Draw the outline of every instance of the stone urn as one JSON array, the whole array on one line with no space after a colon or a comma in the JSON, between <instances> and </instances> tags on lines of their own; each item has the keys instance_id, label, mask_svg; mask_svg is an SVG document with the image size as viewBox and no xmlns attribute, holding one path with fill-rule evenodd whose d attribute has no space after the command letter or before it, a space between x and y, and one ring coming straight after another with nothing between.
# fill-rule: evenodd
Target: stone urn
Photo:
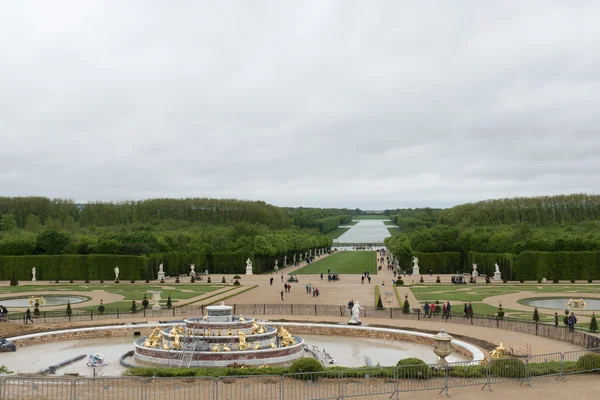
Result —
<instances>
[{"instance_id":1,"label":"stone urn","mask_svg":"<svg viewBox=\"0 0 600 400\"><path fill-rule=\"evenodd\" d=\"M155 311L160 311L161 309L159 302L161 299L161 292L159 291L153 291L152 294L152 299L154 303L152 307L152 310Z\"/></svg>"},{"instance_id":2,"label":"stone urn","mask_svg":"<svg viewBox=\"0 0 600 400\"><path fill-rule=\"evenodd\" d=\"M445 329L443 327L440 332L432 337L435 341L434 346L434 353L441 358L437 363L438 367L447 368L448 362L444 359L448 356L453 352L453 348L451 342L454 338L446 333Z\"/></svg>"}]
</instances>

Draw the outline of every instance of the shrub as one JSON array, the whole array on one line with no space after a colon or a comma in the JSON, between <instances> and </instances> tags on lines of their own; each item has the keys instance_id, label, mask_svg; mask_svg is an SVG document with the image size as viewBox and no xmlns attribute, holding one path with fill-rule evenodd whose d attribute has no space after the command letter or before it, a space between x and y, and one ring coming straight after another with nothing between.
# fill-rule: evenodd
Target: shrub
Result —
<instances>
[{"instance_id":1,"label":"shrub","mask_svg":"<svg viewBox=\"0 0 600 400\"><path fill-rule=\"evenodd\" d=\"M98 282L102 284L105 282L102 280L102 279Z\"/></svg>"},{"instance_id":2,"label":"shrub","mask_svg":"<svg viewBox=\"0 0 600 400\"><path fill-rule=\"evenodd\" d=\"M131 307L131 311L132 313L136 313L137 311L137 307L135 299L134 301L133 299Z\"/></svg>"},{"instance_id":3,"label":"shrub","mask_svg":"<svg viewBox=\"0 0 600 400\"><path fill-rule=\"evenodd\" d=\"M236 275L232 278L234 279L238 279L236 280L242 279L239 275Z\"/></svg>"},{"instance_id":4,"label":"shrub","mask_svg":"<svg viewBox=\"0 0 600 400\"><path fill-rule=\"evenodd\" d=\"M207 282L207 283L211 283L211 277L208 277Z\"/></svg>"},{"instance_id":5,"label":"shrub","mask_svg":"<svg viewBox=\"0 0 600 400\"><path fill-rule=\"evenodd\" d=\"M323 370L322 364L317 360L313 358L307 358L303 358L296 361L292 364L289 368L290 373L300 373L315 372L319 372Z\"/></svg>"},{"instance_id":6,"label":"shrub","mask_svg":"<svg viewBox=\"0 0 600 400\"><path fill-rule=\"evenodd\" d=\"M589 353L579 358L576 364L576 368L579 370L587 370L600 369L600 354L593 353Z\"/></svg>"},{"instance_id":7,"label":"shrub","mask_svg":"<svg viewBox=\"0 0 600 400\"><path fill-rule=\"evenodd\" d=\"M502 304L500 303L498 308L497 315L499 319L503 319L505 312L503 310Z\"/></svg>"},{"instance_id":8,"label":"shrub","mask_svg":"<svg viewBox=\"0 0 600 400\"><path fill-rule=\"evenodd\" d=\"M144 297L142 301L142 307L143 305L144 309L147 309L148 308L149 302L147 299L147 295L145 294L144 293Z\"/></svg>"},{"instance_id":9,"label":"shrub","mask_svg":"<svg viewBox=\"0 0 600 400\"><path fill-rule=\"evenodd\" d=\"M407 298L404 302L403 307L403 313L405 314L409 314L410 312L410 306L408 301Z\"/></svg>"},{"instance_id":10,"label":"shrub","mask_svg":"<svg viewBox=\"0 0 600 400\"><path fill-rule=\"evenodd\" d=\"M439 276L437 276L436 281L436 283L441 283L441 280Z\"/></svg>"},{"instance_id":11,"label":"shrub","mask_svg":"<svg viewBox=\"0 0 600 400\"><path fill-rule=\"evenodd\" d=\"M502 358L500 359L493 360L490 366L490 370L491 374L498 377L519 378L524 378L526 374L526 369L525 365L521 360L514 358Z\"/></svg>"},{"instance_id":12,"label":"shrub","mask_svg":"<svg viewBox=\"0 0 600 400\"><path fill-rule=\"evenodd\" d=\"M72 314L72 310L71 306L70 301L68 301L66 309L66 314L67 316L71 316Z\"/></svg>"},{"instance_id":13,"label":"shrub","mask_svg":"<svg viewBox=\"0 0 600 400\"><path fill-rule=\"evenodd\" d=\"M169 294L166 305L168 309L171 309L172 307L172 300L170 295Z\"/></svg>"},{"instance_id":14,"label":"shrub","mask_svg":"<svg viewBox=\"0 0 600 400\"><path fill-rule=\"evenodd\" d=\"M103 305L103 301L101 298L101 302L99 308L98 306L98 310L99 314L103 314L103 313L105 310L105 306Z\"/></svg>"},{"instance_id":15,"label":"shrub","mask_svg":"<svg viewBox=\"0 0 600 400\"><path fill-rule=\"evenodd\" d=\"M422 379L426 379L430 377L432 372L430 367L422 360L417 358L404 358L406 359L399 360L395 367L398 368L398 378L407 378Z\"/></svg>"},{"instance_id":16,"label":"shrub","mask_svg":"<svg viewBox=\"0 0 600 400\"><path fill-rule=\"evenodd\" d=\"M376 308L377 306L377 309L382 310L384 308L382 302L380 294L378 297Z\"/></svg>"},{"instance_id":17,"label":"shrub","mask_svg":"<svg viewBox=\"0 0 600 400\"><path fill-rule=\"evenodd\" d=\"M17 277L16 271L14 269L12 275L10 282L10 286L18 286L19 284Z\"/></svg>"},{"instance_id":18,"label":"shrub","mask_svg":"<svg viewBox=\"0 0 600 400\"><path fill-rule=\"evenodd\" d=\"M135 283L135 280L130 280L130 283Z\"/></svg>"},{"instance_id":19,"label":"shrub","mask_svg":"<svg viewBox=\"0 0 600 400\"><path fill-rule=\"evenodd\" d=\"M404 283L402 279L398 279L396 282L396 286L402 286Z\"/></svg>"},{"instance_id":20,"label":"shrub","mask_svg":"<svg viewBox=\"0 0 600 400\"><path fill-rule=\"evenodd\" d=\"M538 322L539 322L540 319L538 309L536 308L534 308L533 317L533 321Z\"/></svg>"},{"instance_id":21,"label":"shrub","mask_svg":"<svg viewBox=\"0 0 600 400\"><path fill-rule=\"evenodd\" d=\"M73 279L72 279L68 282L73 283L74 283Z\"/></svg>"},{"instance_id":22,"label":"shrub","mask_svg":"<svg viewBox=\"0 0 600 400\"><path fill-rule=\"evenodd\" d=\"M558 284L559 282L559 280L555 279L554 278L552 282L555 284Z\"/></svg>"},{"instance_id":23,"label":"shrub","mask_svg":"<svg viewBox=\"0 0 600 400\"><path fill-rule=\"evenodd\" d=\"M175 281L175 283L180 283L180 280L178 276Z\"/></svg>"},{"instance_id":24,"label":"shrub","mask_svg":"<svg viewBox=\"0 0 600 400\"><path fill-rule=\"evenodd\" d=\"M41 314L39 308L36 306L34 309L33 313L35 317L36 315L38 318Z\"/></svg>"},{"instance_id":25,"label":"shrub","mask_svg":"<svg viewBox=\"0 0 600 400\"><path fill-rule=\"evenodd\" d=\"M191 283L195 283L195 279L194 275L192 275L190 281Z\"/></svg>"},{"instance_id":26,"label":"shrub","mask_svg":"<svg viewBox=\"0 0 600 400\"><path fill-rule=\"evenodd\" d=\"M575 283L575 280L573 279L570 280L571 283Z\"/></svg>"},{"instance_id":27,"label":"shrub","mask_svg":"<svg viewBox=\"0 0 600 400\"><path fill-rule=\"evenodd\" d=\"M521 278L520 283L524 283L524 280L522 279Z\"/></svg>"},{"instance_id":28,"label":"shrub","mask_svg":"<svg viewBox=\"0 0 600 400\"><path fill-rule=\"evenodd\" d=\"M543 280L539 279L537 281L538 284L542 283L542 281Z\"/></svg>"},{"instance_id":29,"label":"shrub","mask_svg":"<svg viewBox=\"0 0 600 400\"><path fill-rule=\"evenodd\" d=\"M236 279L233 284L235 286L240 286L240 284L239 280Z\"/></svg>"},{"instance_id":30,"label":"shrub","mask_svg":"<svg viewBox=\"0 0 600 400\"><path fill-rule=\"evenodd\" d=\"M87 278L84 283L90 283L90 282Z\"/></svg>"},{"instance_id":31,"label":"shrub","mask_svg":"<svg viewBox=\"0 0 600 400\"><path fill-rule=\"evenodd\" d=\"M5 365L0 365L0 374L11 374L14 372L10 370L9 370Z\"/></svg>"},{"instance_id":32,"label":"shrub","mask_svg":"<svg viewBox=\"0 0 600 400\"><path fill-rule=\"evenodd\" d=\"M419 283L424 283L424 279L422 275L419 281L421 282Z\"/></svg>"},{"instance_id":33,"label":"shrub","mask_svg":"<svg viewBox=\"0 0 600 400\"><path fill-rule=\"evenodd\" d=\"M588 279L587 281L588 283L592 283L594 281L592 279Z\"/></svg>"},{"instance_id":34,"label":"shrub","mask_svg":"<svg viewBox=\"0 0 600 400\"><path fill-rule=\"evenodd\" d=\"M435 306L434 310L436 314L440 313L441 311L441 307L439 301L440 300L436 300Z\"/></svg>"},{"instance_id":35,"label":"shrub","mask_svg":"<svg viewBox=\"0 0 600 400\"><path fill-rule=\"evenodd\" d=\"M150 283L150 280L146 279L145 283Z\"/></svg>"},{"instance_id":36,"label":"shrub","mask_svg":"<svg viewBox=\"0 0 600 400\"><path fill-rule=\"evenodd\" d=\"M226 283L226 280L224 276L223 275L221 282L222 283Z\"/></svg>"},{"instance_id":37,"label":"shrub","mask_svg":"<svg viewBox=\"0 0 600 400\"><path fill-rule=\"evenodd\" d=\"M507 279L505 277L503 280L503 283L508 283Z\"/></svg>"},{"instance_id":38,"label":"shrub","mask_svg":"<svg viewBox=\"0 0 600 400\"><path fill-rule=\"evenodd\" d=\"M56 278L55 283L58 284L59 282L58 278L57 280Z\"/></svg>"}]
</instances>

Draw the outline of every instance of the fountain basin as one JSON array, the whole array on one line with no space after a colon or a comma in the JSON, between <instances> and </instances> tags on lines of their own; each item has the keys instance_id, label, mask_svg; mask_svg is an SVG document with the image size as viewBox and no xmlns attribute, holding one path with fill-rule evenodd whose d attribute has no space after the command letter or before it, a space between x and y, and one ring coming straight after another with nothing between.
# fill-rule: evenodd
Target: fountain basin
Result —
<instances>
[{"instance_id":1,"label":"fountain basin","mask_svg":"<svg viewBox=\"0 0 600 400\"><path fill-rule=\"evenodd\" d=\"M73 296L37 295L33 297L43 297L45 301L45 304L39 304L40 308L53 306L66 305L69 301L72 305L75 304L80 303L88 300L88 298L81 296ZM7 307L14 307L27 308L34 307L29 302L31 296L19 296L21 297L0 298L0 305Z\"/></svg>"},{"instance_id":2,"label":"fountain basin","mask_svg":"<svg viewBox=\"0 0 600 400\"><path fill-rule=\"evenodd\" d=\"M570 299L574 300L578 300L582 297L539 297L535 298L531 298L520 300L525 305L535 307L551 309L563 310L567 309L571 310L594 311L600 310L600 299L588 298L583 298L586 304L586 307L578 307L574 306L570 307L567 304Z\"/></svg>"}]
</instances>

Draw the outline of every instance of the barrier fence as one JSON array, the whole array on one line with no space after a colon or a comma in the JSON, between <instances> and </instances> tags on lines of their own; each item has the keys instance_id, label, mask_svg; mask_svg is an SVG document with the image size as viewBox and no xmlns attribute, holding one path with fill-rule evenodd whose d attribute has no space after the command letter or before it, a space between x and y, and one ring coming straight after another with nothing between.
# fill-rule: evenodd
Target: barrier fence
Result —
<instances>
[{"instance_id":1,"label":"barrier fence","mask_svg":"<svg viewBox=\"0 0 600 400\"><path fill-rule=\"evenodd\" d=\"M562 325L557 326L537 322L506 318L502 319L482 316L471 316L466 318L460 313L453 313L451 317L445 320L445 323L468 325L509 330L567 342L586 349L600 347L600 337L588 334L580 330L570 331ZM56 311L45 312L35 321L40 323L77 322L116 319L129 319L140 317L167 318L177 317L184 318L204 315L205 307L190 305L157 311L147 310L142 310L137 313L125 312L106 312L101 314L91 311L66 316L64 312ZM333 305L287 304L233 304L233 312L237 315L242 314L248 316L314 316L349 317L349 309L345 306ZM373 318L397 320L438 320L444 318L440 315L426 318L420 309L414 309L412 313L407 314L400 308L388 308L381 310L374 308L366 308L361 311L361 318ZM8 318L14 322L24 322L24 317L16 313L11 313Z\"/></svg>"},{"instance_id":2,"label":"barrier fence","mask_svg":"<svg viewBox=\"0 0 600 400\"><path fill-rule=\"evenodd\" d=\"M283 375L259 375L211 377L151 378L131 377L107 378L0 377L0 399L15 400L151 400L224 400L228 399L245 400L309 400L357 398L361 397L374 398L382 396L399 398L401 392L436 391L448 394L449 390L467 386L477 386L491 390L499 383L512 382L531 385L532 379L552 376L565 380L567 375L600 371L600 348L587 350L536 355L523 358L508 358L496 359L485 365L468 362L449 363L445 368L430 364L328 370L310 373L291 373Z\"/></svg>"}]
</instances>

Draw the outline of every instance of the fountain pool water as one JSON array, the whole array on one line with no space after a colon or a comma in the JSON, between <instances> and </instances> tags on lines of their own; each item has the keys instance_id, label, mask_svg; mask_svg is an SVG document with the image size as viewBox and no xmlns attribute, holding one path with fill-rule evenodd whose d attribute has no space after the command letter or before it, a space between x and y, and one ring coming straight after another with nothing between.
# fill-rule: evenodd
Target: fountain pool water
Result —
<instances>
[{"instance_id":1,"label":"fountain pool water","mask_svg":"<svg viewBox=\"0 0 600 400\"><path fill-rule=\"evenodd\" d=\"M126 369L120 365L119 359L123 354L132 349L133 336L126 337L110 337L99 339L74 340L21 347L15 353L2 353L2 364L6 365L9 369L21 373L34 373L58 362L83 354L102 354L105 358L106 367L97 368L95 372L108 376L120 376ZM345 337L341 341L339 336L309 335L301 335L309 347L316 346L320 349L325 349L335 360L335 366L356 367L365 366L365 356L369 357L374 364L378 363L383 366L395 365L399 359L411 357L421 358L428 363L435 363L439 358L433 353L431 345L424 345L410 342L352 337ZM62 368L57 371L57 375L77 373L83 376L93 376L93 369L86 366L86 358L71 365ZM446 359L450 362L465 361L470 359L455 352ZM130 357L126 360L134 365L148 366ZM44 358L38 355L45 354Z\"/></svg>"},{"instance_id":2,"label":"fountain pool water","mask_svg":"<svg viewBox=\"0 0 600 400\"><path fill-rule=\"evenodd\" d=\"M43 297L45 301L45 305L40 302L39 306L42 307L65 305L69 302L72 304L80 303L88 300L87 298L80 296L58 296L50 295L46 296L42 295L37 295L34 297ZM4 298L0 299L0 305L7 307L32 307L29 302L31 296L24 296L20 297Z\"/></svg>"},{"instance_id":3,"label":"fountain pool water","mask_svg":"<svg viewBox=\"0 0 600 400\"><path fill-rule=\"evenodd\" d=\"M586 305L583 307L579 306L575 306L569 307L567 304L570 299L575 300L580 300L582 297L574 297L570 298L564 297L547 297L545 298L531 298L523 300L523 304L533 307L564 310L567 309L572 310L593 311L600 310L600 299L584 298Z\"/></svg>"}]
</instances>

